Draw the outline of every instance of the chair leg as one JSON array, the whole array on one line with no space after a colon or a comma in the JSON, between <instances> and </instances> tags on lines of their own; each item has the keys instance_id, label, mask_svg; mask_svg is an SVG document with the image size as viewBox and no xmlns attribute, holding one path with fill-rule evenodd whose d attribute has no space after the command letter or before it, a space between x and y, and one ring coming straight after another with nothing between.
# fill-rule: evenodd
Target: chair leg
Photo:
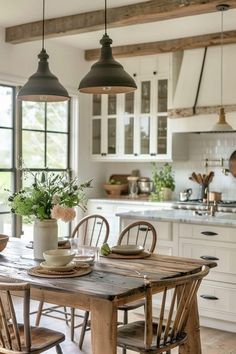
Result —
<instances>
[{"instance_id":1,"label":"chair leg","mask_svg":"<svg viewBox=\"0 0 236 354\"><path fill-rule=\"evenodd\" d=\"M39 304L36 318L35 322L35 326L39 326L40 321L42 313L44 302L45 301L40 301Z\"/></svg>"},{"instance_id":2,"label":"chair leg","mask_svg":"<svg viewBox=\"0 0 236 354\"><path fill-rule=\"evenodd\" d=\"M123 320L123 324L125 325L128 324L128 310L124 310ZM127 352L125 348L122 349L122 354L126 354L126 352Z\"/></svg>"},{"instance_id":3,"label":"chair leg","mask_svg":"<svg viewBox=\"0 0 236 354\"><path fill-rule=\"evenodd\" d=\"M82 325L80 337L79 344L79 349L82 349L84 338L87 326L89 315L89 311L86 311L84 315L84 320Z\"/></svg>"},{"instance_id":4,"label":"chair leg","mask_svg":"<svg viewBox=\"0 0 236 354\"><path fill-rule=\"evenodd\" d=\"M65 319L66 324L69 325L69 321L67 312L67 308L65 306L63 307Z\"/></svg>"},{"instance_id":5,"label":"chair leg","mask_svg":"<svg viewBox=\"0 0 236 354\"><path fill-rule=\"evenodd\" d=\"M56 353L59 354L63 354L63 352L59 344L57 344L56 347Z\"/></svg>"},{"instance_id":6,"label":"chair leg","mask_svg":"<svg viewBox=\"0 0 236 354\"><path fill-rule=\"evenodd\" d=\"M70 326L71 340L73 343L74 339L74 334L75 318L75 310L74 308L70 308L71 314L71 319L70 324L71 328Z\"/></svg>"}]
</instances>

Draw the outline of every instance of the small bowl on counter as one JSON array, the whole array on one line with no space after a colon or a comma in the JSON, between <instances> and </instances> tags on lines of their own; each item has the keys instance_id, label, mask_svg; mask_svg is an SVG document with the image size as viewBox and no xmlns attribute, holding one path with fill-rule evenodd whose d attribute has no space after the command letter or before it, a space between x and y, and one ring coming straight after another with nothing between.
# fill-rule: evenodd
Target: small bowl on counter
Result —
<instances>
[{"instance_id":1,"label":"small bowl on counter","mask_svg":"<svg viewBox=\"0 0 236 354\"><path fill-rule=\"evenodd\" d=\"M107 192L108 196L118 196L122 193L127 193L128 191L128 184L109 184L107 183L103 185L104 190Z\"/></svg>"},{"instance_id":2,"label":"small bowl on counter","mask_svg":"<svg viewBox=\"0 0 236 354\"><path fill-rule=\"evenodd\" d=\"M139 193L141 194L145 194L150 195L153 190L153 181L146 177L142 177L144 178L139 178L138 182L136 183L138 183Z\"/></svg>"}]
</instances>

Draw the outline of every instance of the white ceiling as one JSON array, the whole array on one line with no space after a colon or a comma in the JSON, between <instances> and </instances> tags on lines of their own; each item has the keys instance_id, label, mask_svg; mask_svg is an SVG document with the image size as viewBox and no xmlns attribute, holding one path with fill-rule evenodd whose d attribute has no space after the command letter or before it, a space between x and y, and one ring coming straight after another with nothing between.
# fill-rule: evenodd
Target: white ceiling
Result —
<instances>
[{"instance_id":1,"label":"white ceiling","mask_svg":"<svg viewBox=\"0 0 236 354\"><path fill-rule=\"evenodd\" d=\"M208 14L181 18L153 23L110 29L108 27L108 33L113 40L113 46L137 43L150 42L192 36L201 34L219 32L220 30L220 14L217 12ZM0 26L6 27L42 19L42 1L38 0L0 0ZM104 7L104 0L46 0L46 18L52 18L101 9ZM99 41L104 31L95 31L97 32L84 33L79 35L67 36L47 40L55 41L79 48L84 49L100 48ZM224 12L224 30L231 30L236 29L236 9ZM107 0L108 7L114 7L146 1L144 0Z\"/></svg>"}]
</instances>

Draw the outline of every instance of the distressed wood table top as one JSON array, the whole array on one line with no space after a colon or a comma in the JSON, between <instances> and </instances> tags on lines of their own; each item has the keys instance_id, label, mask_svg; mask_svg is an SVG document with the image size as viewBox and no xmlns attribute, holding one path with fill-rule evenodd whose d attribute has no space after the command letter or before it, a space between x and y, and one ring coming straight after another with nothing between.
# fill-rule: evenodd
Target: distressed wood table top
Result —
<instances>
[{"instance_id":1,"label":"distressed wood table top","mask_svg":"<svg viewBox=\"0 0 236 354\"><path fill-rule=\"evenodd\" d=\"M8 243L7 247L0 255L0 277L5 277L17 280L23 280L28 282L35 287L39 286L42 288L54 290L79 293L86 295L94 296L111 300L127 296L132 293L143 291L144 285L144 274L153 285L158 285L159 280L164 278L187 274L197 271L203 264L212 267L216 266L216 262L189 259L180 257L166 256L154 254L150 257L145 259L122 260L120 259L109 259L105 257L100 257L100 261L94 263L93 270L90 274L81 277L70 279L71 278L57 279L37 278L27 274L27 269L40 263L32 259L32 250L27 249L22 241L12 238Z\"/></svg>"}]
</instances>

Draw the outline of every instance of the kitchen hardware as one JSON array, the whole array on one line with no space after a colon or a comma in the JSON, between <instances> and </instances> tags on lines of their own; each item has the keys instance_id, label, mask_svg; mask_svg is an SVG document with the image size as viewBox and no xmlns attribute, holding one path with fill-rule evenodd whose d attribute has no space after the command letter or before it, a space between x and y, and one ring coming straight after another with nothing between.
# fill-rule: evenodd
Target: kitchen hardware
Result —
<instances>
[{"instance_id":1,"label":"kitchen hardware","mask_svg":"<svg viewBox=\"0 0 236 354\"><path fill-rule=\"evenodd\" d=\"M190 188L188 189L186 189L182 192L180 192L179 197L180 201L188 201L190 196L191 196L192 192L192 189Z\"/></svg>"},{"instance_id":2,"label":"kitchen hardware","mask_svg":"<svg viewBox=\"0 0 236 354\"><path fill-rule=\"evenodd\" d=\"M214 232L210 231L205 231L201 232L202 235L209 236L217 236L218 234Z\"/></svg>"},{"instance_id":3,"label":"kitchen hardware","mask_svg":"<svg viewBox=\"0 0 236 354\"><path fill-rule=\"evenodd\" d=\"M211 295L206 295L202 294L204 295L200 295L201 298L209 300L219 300L219 298L215 296Z\"/></svg>"},{"instance_id":4,"label":"kitchen hardware","mask_svg":"<svg viewBox=\"0 0 236 354\"><path fill-rule=\"evenodd\" d=\"M219 260L219 258L212 256L202 256L199 258L205 259L203 260L217 261Z\"/></svg>"}]
</instances>

